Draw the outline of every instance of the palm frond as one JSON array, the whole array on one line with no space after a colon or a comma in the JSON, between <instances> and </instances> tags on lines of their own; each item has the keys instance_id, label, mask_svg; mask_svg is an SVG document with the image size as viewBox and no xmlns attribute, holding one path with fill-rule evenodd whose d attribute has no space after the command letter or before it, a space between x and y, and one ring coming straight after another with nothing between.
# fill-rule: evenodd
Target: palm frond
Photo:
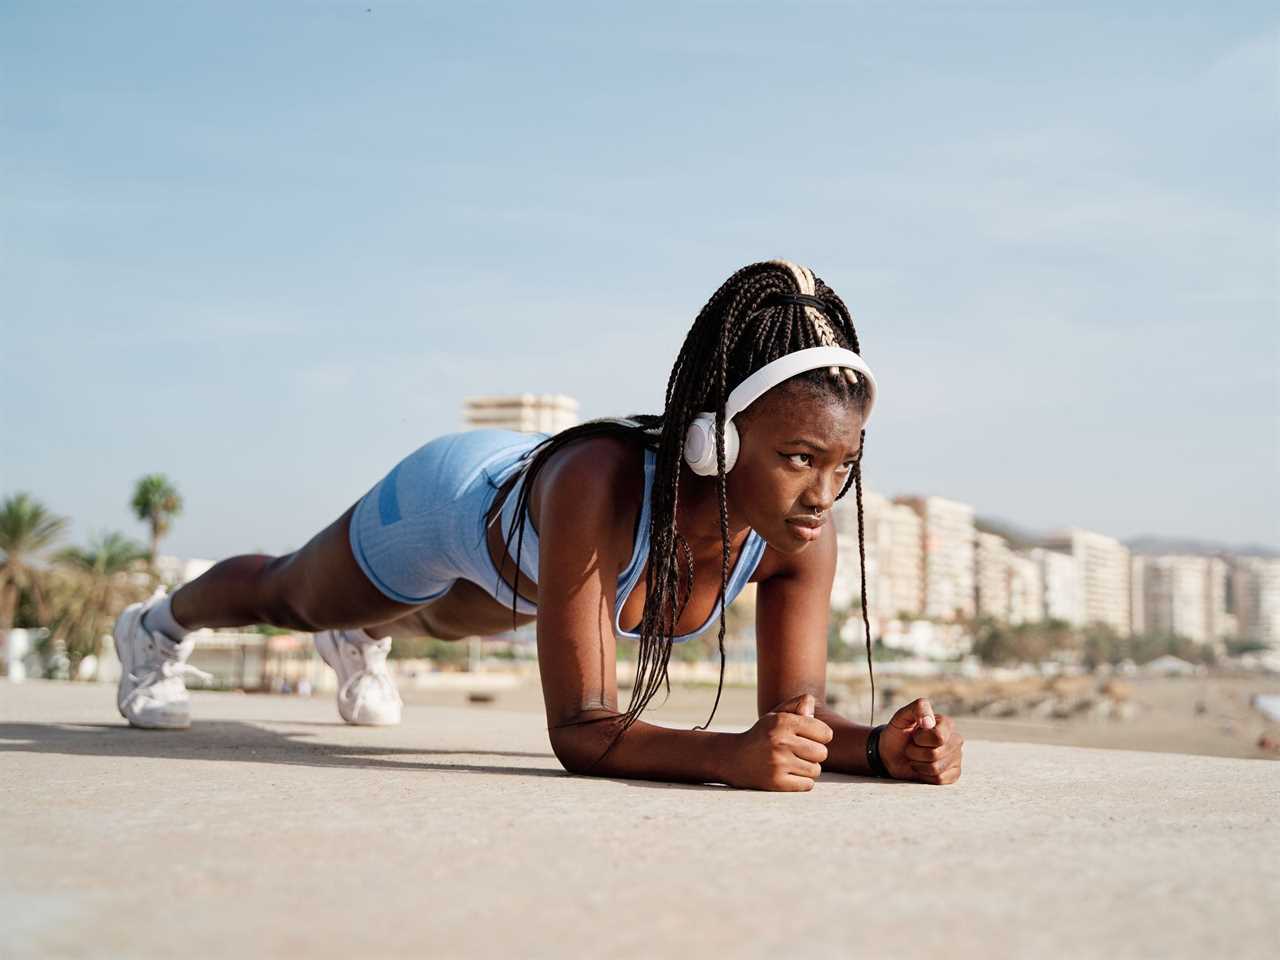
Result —
<instances>
[{"instance_id":1,"label":"palm frond","mask_svg":"<svg viewBox=\"0 0 1280 960\"><path fill-rule=\"evenodd\" d=\"M55 515L41 503L26 492L19 492L5 498L0 504L0 549L6 561L13 560L20 562L25 559L34 557L54 544L64 533L68 524L67 518Z\"/></svg>"}]
</instances>

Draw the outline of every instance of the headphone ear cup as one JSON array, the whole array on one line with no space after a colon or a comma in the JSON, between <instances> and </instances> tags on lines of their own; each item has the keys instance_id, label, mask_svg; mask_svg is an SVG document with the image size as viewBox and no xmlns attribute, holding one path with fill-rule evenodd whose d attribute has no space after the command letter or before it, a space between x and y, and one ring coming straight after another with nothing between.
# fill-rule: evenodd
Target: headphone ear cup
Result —
<instances>
[{"instance_id":1,"label":"headphone ear cup","mask_svg":"<svg viewBox=\"0 0 1280 960\"><path fill-rule=\"evenodd\" d=\"M714 474L716 470L715 449L715 419L713 414L698 413L688 427L684 447L684 458L689 467L695 474L703 476Z\"/></svg>"},{"instance_id":2,"label":"headphone ear cup","mask_svg":"<svg viewBox=\"0 0 1280 960\"><path fill-rule=\"evenodd\" d=\"M685 461L695 474L703 476L712 476L717 474L715 431L715 415L710 413L700 413L694 419L687 430L684 448ZM725 425L725 455L726 473L732 469L738 455L740 444L738 432L731 418Z\"/></svg>"}]
</instances>

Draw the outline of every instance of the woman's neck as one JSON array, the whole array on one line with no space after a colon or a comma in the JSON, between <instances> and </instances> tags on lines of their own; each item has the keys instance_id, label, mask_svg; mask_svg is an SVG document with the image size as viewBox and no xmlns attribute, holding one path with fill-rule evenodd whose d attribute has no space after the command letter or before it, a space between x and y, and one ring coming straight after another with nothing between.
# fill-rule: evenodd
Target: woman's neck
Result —
<instances>
[{"instance_id":1,"label":"woman's neck","mask_svg":"<svg viewBox=\"0 0 1280 960\"><path fill-rule=\"evenodd\" d=\"M717 476L701 476L693 472L682 459L678 483L678 501L677 530L688 542L695 555L720 552L723 544L721 531L718 480ZM737 516L731 501L727 505L730 544L736 546L749 530L748 524Z\"/></svg>"}]
</instances>

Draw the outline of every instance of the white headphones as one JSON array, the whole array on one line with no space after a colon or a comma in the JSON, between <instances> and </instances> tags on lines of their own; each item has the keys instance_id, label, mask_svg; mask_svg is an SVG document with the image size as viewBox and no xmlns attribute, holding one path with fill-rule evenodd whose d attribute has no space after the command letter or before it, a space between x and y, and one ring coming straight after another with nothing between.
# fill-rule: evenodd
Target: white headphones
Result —
<instances>
[{"instance_id":1,"label":"white headphones","mask_svg":"<svg viewBox=\"0 0 1280 960\"><path fill-rule=\"evenodd\" d=\"M739 449L739 435L731 419L772 387L799 373L812 369L832 366L849 367L862 374L869 389L863 426L869 421L876 394L876 383L871 371L860 355L844 348L834 347L817 347L795 351L767 364L749 376L730 393L725 406L725 473L733 468ZM694 473L705 476L717 474L714 413L702 412L695 417L687 430L684 448L685 461Z\"/></svg>"}]
</instances>

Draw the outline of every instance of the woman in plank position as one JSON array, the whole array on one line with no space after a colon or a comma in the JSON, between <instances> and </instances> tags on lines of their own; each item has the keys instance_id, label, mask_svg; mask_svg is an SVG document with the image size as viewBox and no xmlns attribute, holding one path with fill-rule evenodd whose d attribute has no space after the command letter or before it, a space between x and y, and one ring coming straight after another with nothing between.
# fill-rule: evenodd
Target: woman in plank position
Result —
<instances>
[{"instance_id":1,"label":"woman in plank position","mask_svg":"<svg viewBox=\"0 0 1280 960\"><path fill-rule=\"evenodd\" d=\"M837 549L831 507L854 484L863 561L860 460L876 388L845 303L808 269L785 260L750 264L728 278L697 315L671 371L662 414L592 420L553 435L478 428L435 438L404 459L344 514L293 554L232 556L174 592L125 609L114 635L123 667L117 706L134 727L182 728L191 722L184 680L194 629L263 623L316 633L318 652L337 672L339 714L351 724L397 723L402 704L384 662L394 637L420 635L451 639L492 633L536 619L538 656L552 749L570 772L790 791L811 790L822 769L948 785L960 776L963 736L922 697L899 708L885 725L863 726L826 708L827 622ZM758 722L742 733L671 729L637 719L666 678L672 644L700 635L718 616L723 688L725 608L749 581L757 582ZM636 679L627 710L618 710L615 637L638 639ZM862 610L871 664L864 572Z\"/></svg>"}]
</instances>

